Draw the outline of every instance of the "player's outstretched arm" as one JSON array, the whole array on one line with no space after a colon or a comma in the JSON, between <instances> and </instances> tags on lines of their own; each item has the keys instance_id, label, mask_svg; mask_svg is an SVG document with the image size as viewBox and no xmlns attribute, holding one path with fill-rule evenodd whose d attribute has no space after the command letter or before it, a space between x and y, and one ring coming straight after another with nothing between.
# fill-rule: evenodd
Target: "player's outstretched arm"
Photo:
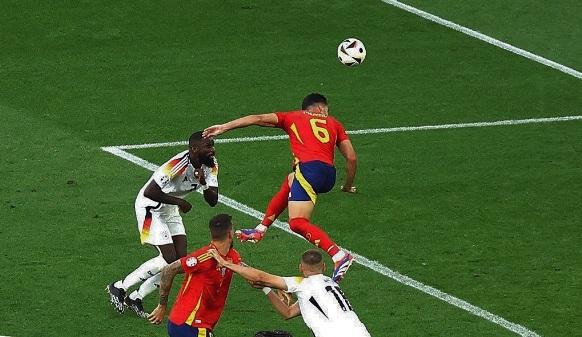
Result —
<instances>
[{"instance_id":1,"label":"player's outstretched arm","mask_svg":"<svg viewBox=\"0 0 582 337\"><path fill-rule=\"evenodd\" d=\"M357 166L357 158L356 153L350 140L344 140L339 144L339 148L340 152L346 161L346 176L345 181L342 187L342 191L351 193L355 193L356 189L353 183L355 178Z\"/></svg>"},{"instance_id":2,"label":"player's outstretched arm","mask_svg":"<svg viewBox=\"0 0 582 337\"><path fill-rule=\"evenodd\" d=\"M233 120L224 124L210 126L203 131L203 137L207 138L217 136L226 132L234 129L241 128L253 125L267 127L274 127L277 125L278 121L277 115L274 113L264 114L250 115Z\"/></svg>"},{"instance_id":3,"label":"player's outstretched arm","mask_svg":"<svg viewBox=\"0 0 582 337\"><path fill-rule=\"evenodd\" d=\"M290 319L300 315L301 314L298 302L296 302L290 305L284 302L274 291L270 291L267 296L272 305L278 313L286 319Z\"/></svg>"},{"instance_id":4,"label":"player's outstretched arm","mask_svg":"<svg viewBox=\"0 0 582 337\"><path fill-rule=\"evenodd\" d=\"M164 318L167 307L168 297L172 286L173 280L178 273L184 273L180 260L177 260L163 268L160 275L160 283L159 292L160 296L158 305L152 313L148 316L148 320L153 324L160 324Z\"/></svg>"},{"instance_id":5,"label":"player's outstretched arm","mask_svg":"<svg viewBox=\"0 0 582 337\"><path fill-rule=\"evenodd\" d=\"M254 284L260 285L264 287L269 287L283 290L287 290L287 286L283 278L279 276L273 275L257 269L247 266L248 265L235 264L229 261L224 260L216 250L210 248L209 252L212 256L218 263L218 264L231 270L237 273L247 280Z\"/></svg>"}]
</instances>

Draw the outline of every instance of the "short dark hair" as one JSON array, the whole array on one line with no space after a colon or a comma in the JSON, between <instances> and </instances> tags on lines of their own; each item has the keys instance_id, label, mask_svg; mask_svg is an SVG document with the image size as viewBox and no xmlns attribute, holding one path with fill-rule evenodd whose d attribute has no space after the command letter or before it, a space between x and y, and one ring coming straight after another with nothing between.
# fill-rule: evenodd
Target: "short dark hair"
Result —
<instances>
[{"instance_id":1,"label":"short dark hair","mask_svg":"<svg viewBox=\"0 0 582 337\"><path fill-rule=\"evenodd\" d=\"M209 227L212 239L219 240L224 240L232 228L233 224L232 223L232 217L227 214L218 214L212 218L209 222Z\"/></svg>"},{"instance_id":2,"label":"short dark hair","mask_svg":"<svg viewBox=\"0 0 582 337\"><path fill-rule=\"evenodd\" d=\"M202 135L202 131L197 131L193 133L192 133L190 137L189 138L189 146L194 147L198 145L204 139Z\"/></svg>"},{"instance_id":3,"label":"short dark hair","mask_svg":"<svg viewBox=\"0 0 582 337\"><path fill-rule=\"evenodd\" d=\"M309 249L303 253L301 260L304 264L306 264L310 266L314 266L318 265L322 262L323 258L323 257L320 251L315 249Z\"/></svg>"},{"instance_id":4,"label":"short dark hair","mask_svg":"<svg viewBox=\"0 0 582 337\"><path fill-rule=\"evenodd\" d=\"M302 109L305 110L314 104L321 103L327 105L327 101L326 97L321 94L317 93L311 93L304 98L302 104Z\"/></svg>"}]
</instances>

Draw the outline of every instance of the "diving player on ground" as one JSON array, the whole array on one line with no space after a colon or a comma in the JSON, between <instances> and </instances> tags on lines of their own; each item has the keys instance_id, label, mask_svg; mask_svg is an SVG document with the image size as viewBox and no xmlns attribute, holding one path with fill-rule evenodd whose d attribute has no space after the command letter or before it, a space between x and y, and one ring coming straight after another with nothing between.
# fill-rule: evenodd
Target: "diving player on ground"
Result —
<instances>
[{"instance_id":1,"label":"diving player on ground","mask_svg":"<svg viewBox=\"0 0 582 337\"><path fill-rule=\"evenodd\" d=\"M319 194L329 192L335 184L336 172L334 165L335 147L337 147L346 160L347 175L342 190L346 192L355 193L353 184L357 164L355 151L341 123L329 115L327 100L322 94L312 93L303 99L302 110L246 116L224 124L211 126L204 130L203 137L214 137L230 130L253 125L282 128L289 136L291 150L294 157L294 172L287 177L269 204L262 223L254 229L245 229L236 234L241 241L260 241L266 230L285 208L289 209L289 222L291 230L301 235L310 242L326 251L331 257L335 264L332 277L336 282L341 280L353 262L353 257L334 243L324 231L309 221Z\"/></svg>"}]
</instances>

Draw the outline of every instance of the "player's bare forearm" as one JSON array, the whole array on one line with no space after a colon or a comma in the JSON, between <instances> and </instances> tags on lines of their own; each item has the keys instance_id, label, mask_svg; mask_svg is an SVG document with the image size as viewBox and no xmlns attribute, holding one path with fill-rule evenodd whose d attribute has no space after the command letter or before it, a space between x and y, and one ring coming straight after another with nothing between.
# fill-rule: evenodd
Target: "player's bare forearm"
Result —
<instances>
[{"instance_id":1,"label":"player's bare forearm","mask_svg":"<svg viewBox=\"0 0 582 337\"><path fill-rule=\"evenodd\" d=\"M156 182L152 180L148 185L144 191L144 196L154 201L166 204L179 205L185 201L184 199L178 198L165 193L162 190Z\"/></svg>"},{"instance_id":2,"label":"player's bare forearm","mask_svg":"<svg viewBox=\"0 0 582 337\"><path fill-rule=\"evenodd\" d=\"M163 268L160 275L159 299L159 303L157 307L147 317L149 321L153 324L159 324L163 321L165 314L167 306L168 301L169 293L171 289L174 277L179 273L184 273L179 260L178 260Z\"/></svg>"},{"instance_id":3,"label":"player's bare forearm","mask_svg":"<svg viewBox=\"0 0 582 337\"><path fill-rule=\"evenodd\" d=\"M287 286L285 282L282 277L270 274L258 269L253 268L243 264L236 264L229 261L224 260L220 255L215 249L210 249L209 252L213 257L220 265L225 267L229 269L238 274L253 284L270 287L278 289L287 290Z\"/></svg>"},{"instance_id":4,"label":"player's bare forearm","mask_svg":"<svg viewBox=\"0 0 582 337\"><path fill-rule=\"evenodd\" d=\"M357 167L357 161L355 158L352 160L346 160L346 178L343 186L344 186L345 189L348 189L354 186L354 181L356 173Z\"/></svg>"},{"instance_id":5,"label":"player's bare forearm","mask_svg":"<svg viewBox=\"0 0 582 337\"><path fill-rule=\"evenodd\" d=\"M214 125L207 128L203 131L203 136L206 138L217 136L224 133L234 129L246 127L253 125L260 126L269 127L273 127L277 125L278 121L277 115L273 113L264 114L250 115L236 119L226 123L218 125Z\"/></svg>"},{"instance_id":6,"label":"player's bare forearm","mask_svg":"<svg viewBox=\"0 0 582 337\"><path fill-rule=\"evenodd\" d=\"M286 319L290 319L295 317L299 315L300 311L297 303L291 304L293 305L288 305L281 300L272 290L267 296L272 305L278 313Z\"/></svg>"},{"instance_id":7,"label":"player's bare forearm","mask_svg":"<svg viewBox=\"0 0 582 337\"><path fill-rule=\"evenodd\" d=\"M165 306L167 305L168 299L169 294L172 286L173 280L178 273L183 273L183 271L180 260L177 260L163 268L160 275L159 297L159 304Z\"/></svg>"},{"instance_id":8,"label":"player's bare forearm","mask_svg":"<svg viewBox=\"0 0 582 337\"><path fill-rule=\"evenodd\" d=\"M203 192L203 193L205 201L212 207L216 206L218 201L218 187L210 187Z\"/></svg>"},{"instance_id":9,"label":"player's bare forearm","mask_svg":"<svg viewBox=\"0 0 582 337\"><path fill-rule=\"evenodd\" d=\"M353 186L357 168L357 158L355 150L352 145L350 140L344 140L338 146L340 151L346 162L346 178L343 186L343 190L349 192L351 191Z\"/></svg>"}]
</instances>

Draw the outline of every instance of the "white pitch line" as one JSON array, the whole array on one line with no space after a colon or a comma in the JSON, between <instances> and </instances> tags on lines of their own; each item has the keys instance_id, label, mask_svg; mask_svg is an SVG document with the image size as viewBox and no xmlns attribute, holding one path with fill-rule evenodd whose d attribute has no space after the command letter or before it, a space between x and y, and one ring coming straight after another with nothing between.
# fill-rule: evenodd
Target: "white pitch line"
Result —
<instances>
[{"instance_id":1,"label":"white pitch line","mask_svg":"<svg viewBox=\"0 0 582 337\"><path fill-rule=\"evenodd\" d=\"M400 132L421 131L446 129L469 128L515 125L547 123L569 121L578 120L582 120L582 116L569 116L525 119L511 120L504 120L488 122L459 123L455 124L428 125L422 126L412 126L388 128L364 129L347 131L347 133L355 135ZM288 135L278 135L276 136L261 136L251 137L229 138L216 139L214 143L237 143L246 142L267 141L288 139ZM181 146L187 145L187 141L172 142L154 143L130 145L121 145L113 147L121 150Z\"/></svg>"},{"instance_id":2,"label":"white pitch line","mask_svg":"<svg viewBox=\"0 0 582 337\"><path fill-rule=\"evenodd\" d=\"M405 275L399 273L383 265L377 261L372 260L351 251L355 258L355 262L372 270L380 274L388 277L402 284L409 286L441 300L447 303L500 326L521 336L526 337L541 337L541 336L521 325L509 321L501 317L458 298L415 280ZM119 157L154 172L158 166L134 155L115 147L103 147L102 150L113 154ZM263 219L264 214L257 210L235 200L220 194L218 201L234 209L246 214L259 220ZM290 230L288 223L275 220L274 225L286 232L302 239L303 237Z\"/></svg>"},{"instance_id":3,"label":"white pitch line","mask_svg":"<svg viewBox=\"0 0 582 337\"><path fill-rule=\"evenodd\" d=\"M534 61L557 70L582 80L582 73L574 69L561 64L538 55L491 37L471 29L465 27L450 21L395 0L380 0L383 2L401 9L424 18L428 20L447 27L500 48Z\"/></svg>"}]
</instances>

